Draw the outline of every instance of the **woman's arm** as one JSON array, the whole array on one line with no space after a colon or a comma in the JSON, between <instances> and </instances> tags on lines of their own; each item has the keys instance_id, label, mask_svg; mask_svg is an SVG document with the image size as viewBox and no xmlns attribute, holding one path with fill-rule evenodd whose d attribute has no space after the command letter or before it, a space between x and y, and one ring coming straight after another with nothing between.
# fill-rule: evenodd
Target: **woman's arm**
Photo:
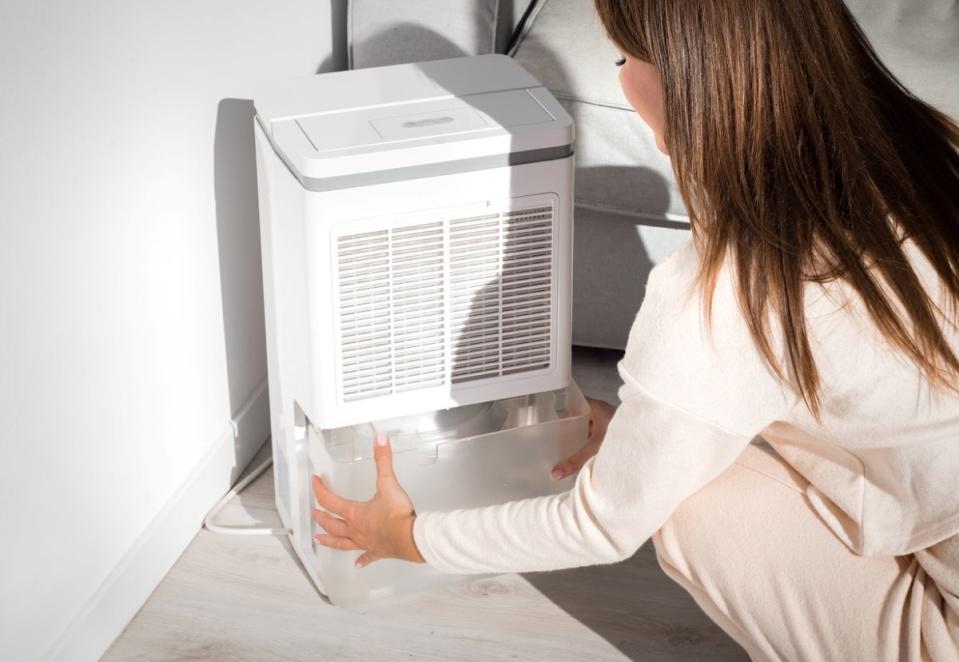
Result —
<instances>
[{"instance_id":1,"label":"woman's arm","mask_svg":"<svg viewBox=\"0 0 959 662\"><path fill-rule=\"evenodd\" d=\"M548 570L619 561L632 555L644 541L663 524L675 507L732 463L751 439L751 435L727 431L694 417L652 396L626 371L621 361L618 367L624 382L619 392L622 403L612 418L600 451L583 466L572 489L564 494L516 501L501 505L446 513L433 512L418 514L412 527L416 545L423 558L439 570L452 573L513 572Z\"/></svg>"},{"instance_id":2,"label":"woman's arm","mask_svg":"<svg viewBox=\"0 0 959 662\"><path fill-rule=\"evenodd\" d=\"M415 541L424 558L443 572L461 572L545 570L615 561L628 557L664 523L679 503L726 469L765 426L783 416L797 403L796 394L772 374L754 343L739 307L728 271L723 270L716 282L710 324L706 324L702 299L695 285L699 262L693 242L687 244L650 272L644 301L631 330L624 357L617 366L623 382L618 393L622 403L612 417L599 452L583 466L570 492L486 508L440 513L424 513L414 522Z\"/></svg>"},{"instance_id":3,"label":"woman's arm","mask_svg":"<svg viewBox=\"0 0 959 662\"><path fill-rule=\"evenodd\" d=\"M730 465L757 433L792 407L797 397L771 373L755 346L726 277L717 286L710 334L704 329L701 302L692 288L698 262L690 243L651 272L645 300L630 333L625 356L617 366L623 382L618 394L622 403L611 419L600 451L583 466L571 491L562 494L518 501L490 507L413 515L411 504L405 519L393 518L382 542L371 528L354 530L332 522L348 541L335 541L344 548L373 550L375 557L391 552L390 536L403 535L413 539L417 554L443 572L462 573L545 570L612 562L628 557L663 524L677 505ZM378 494L362 508L351 506L351 517L358 523L376 521L363 512L376 512L386 501ZM326 494L318 493L320 504L327 508ZM412 530L401 535L396 521ZM355 546L358 538L373 547Z\"/></svg>"},{"instance_id":4,"label":"woman's arm","mask_svg":"<svg viewBox=\"0 0 959 662\"><path fill-rule=\"evenodd\" d=\"M378 443L374 450L377 469L377 494L368 502L349 501L330 492L318 477L313 478L316 499L328 512L313 510L313 519L327 532L314 537L317 542L343 551L365 550L356 563L361 566L383 557L427 562L445 573L517 572L547 570L614 562L630 557L682 501L727 467L750 441L751 435L729 432L693 416L649 394L626 370L624 360L617 365L624 383L618 392L622 403L611 418L600 451L584 464L571 490L562 494L522 500L482 508L414 514L413 505L393 474L389 443Z\"/></svg>"}]
</instances>

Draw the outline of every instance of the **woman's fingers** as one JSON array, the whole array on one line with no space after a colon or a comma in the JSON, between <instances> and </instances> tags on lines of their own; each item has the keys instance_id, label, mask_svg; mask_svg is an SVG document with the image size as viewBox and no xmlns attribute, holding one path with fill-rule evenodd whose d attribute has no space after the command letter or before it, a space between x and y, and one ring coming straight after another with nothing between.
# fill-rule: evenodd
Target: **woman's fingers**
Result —
<instances>
[{"instance_id":1,"label":"woman's fingers","mask_svg":"<svg viewBox=\"0 0 959 662\"><path fill-rule=\"evenodd\" d=\"M313 539L318 544L342 551L363 550L361 566L382 558L390 557L416 559L417 555L410 552L410 548L416 548L412 538L412 526L408 525L414 516L412 503L400 485L394 472L390 440L386 434L376 434L373 451L376 474L376 492L370 500L362 502L348 500L332 492L317 475L313 477L313 487L317 502L326 512L318 508L311 511L311 517L324 531L315 535Z\"/></svg>"},{"instance_id":2,"label":"woman's fingers","mask_svg":"<svg viewBox=\"0 0 959 662\"><path fill-rule=\"evenodd\" d=\"M377 486L380 487L384 482L395 481L395 475L392 462L392 451L389 437L384 433L376 433L374 440L374 459L376 468Z\"/></svg>"},{"instance_id":3,"label":"woman's fingers","mask_svg":"<svg viewBox=\"0 0 959 662\"><path fill-rule=\"evenodd\" d=\"M356 559L355 564L358 567L364 567L375 561L380 560L381 557L372 552L368 551L362 554Z\"/></svg>"},{"instance_id":4,"label":"woman's fingers","mask_svg":"<svg viewBox=\"0 0 959 662\"><path fill-rule=\"evenodd\" d=\"M311 509L311 518L328 533L340 537L349 537L349 527L343 520L334 516L328 512L316 509Z\"/></svg>"},{"instance_id":5,"label":"woman's fingers","mask_svg":"<svg viewBox=\"0 0 959 662\"><path fill-rule=\"evenodd\" d=\"M354 506L355 502L343 498L331 491L325 484L319 476L315 475L312 478L312 484L314 495L318 504L328 511L346 518Z\"/></svg>"},{"instance_id":6,"label":"woman's fingers","mask_svg":"<svg viewBox=\"0 0 959 662\"><path fill-rule=\"evenodd\" d=\"M315 534L312 539L317 543L327 547L341 551L351 551L363 549L355 543L349 538L327 534Z\"/></svg>"},{"instance_id":7,"label":"woman's fingers","mask_svg":"<svg viewBox=\"0 0 959 662\"><path fill-rule=\"evenodd\" d=\"M554 480L559 480L576 472L593 456L597 453L599 445L596 441L591 441L579 449L566 459L556 465L552 468L550 476Z\"/></svg>"}]
</instances>

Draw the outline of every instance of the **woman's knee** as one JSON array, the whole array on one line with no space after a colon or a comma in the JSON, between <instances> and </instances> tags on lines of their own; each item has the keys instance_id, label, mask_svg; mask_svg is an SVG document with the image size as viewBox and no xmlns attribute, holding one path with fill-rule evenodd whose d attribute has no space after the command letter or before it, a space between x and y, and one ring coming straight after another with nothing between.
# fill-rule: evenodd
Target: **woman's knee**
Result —
<instances>
[{"instance_id":1,"label":"woman's knee","mask_svg":"<svg viewBox=\"0 0 959 662\"><path fill-rule=\"evenodd\" d=\"M652 537L660 565L669 564L671 572L678 572L688 577L720 570L728 573L747 558L749 549L759 543L768 528L762 523L775 514L767 511L777 499L775 493L788 492L794 500L804 489L805 481L773 452L750 444L734 464L678 506L659 530Z\"/></svg>"},{"instance_id":2,"label":"woman's knee","mask_svg":"<svg viewBox=\"0 0 959 662\"><path fill-rule=\"evenodd\" d=\"M714 554L715 546L710 543L722 528L723 506L713 498L704 498L701 492L688 498L677 507L668 519L652 537L658 562L667 574L678 573L688 578L692 577L695 568ZM711 483L709 487L710 496L714 495L717 491Z\"/></svg>"},{"instance_id":3,"label":"woman's knee","mask_svg":"<svg viewBox=\"0 0 959 662\"><path fill-rule=\"evenodd\" d=\"M692 578L695 569L711 557L715 557L715 539L723 530L723 520L729 513L729 503L723 503L723 488L726 482L723 474L699 491L682 502L652 538L658 560L663 570L670 574L678 573L688 578Z\"/></svg>"}]
</instances>

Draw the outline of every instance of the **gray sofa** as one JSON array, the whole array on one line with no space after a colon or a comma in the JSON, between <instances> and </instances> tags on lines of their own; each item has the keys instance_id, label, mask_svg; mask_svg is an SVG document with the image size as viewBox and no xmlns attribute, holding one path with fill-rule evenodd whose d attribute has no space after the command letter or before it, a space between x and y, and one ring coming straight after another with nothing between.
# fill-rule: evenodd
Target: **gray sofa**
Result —
<instances>
[{"instance_id":1,"label":"gray sofa","mask_svg":"<svg viewBox=\"0 0 959 662\"><path fill-rule=\"evenodd\" d=\"M635 314L642 301L649 270L688 238L688 219L673 178L669 160L657 150L650 131L623 99L613 62L617 57L594 13L592 0L351 0L347 37L351 66L360 67L506 51L549 88L577 121L577 143L573 325L573 342L578 345L623 349ZM959 114L959 0L846 0L884 61L919 96L956 118Z\"/></svg>"}]
</instances>

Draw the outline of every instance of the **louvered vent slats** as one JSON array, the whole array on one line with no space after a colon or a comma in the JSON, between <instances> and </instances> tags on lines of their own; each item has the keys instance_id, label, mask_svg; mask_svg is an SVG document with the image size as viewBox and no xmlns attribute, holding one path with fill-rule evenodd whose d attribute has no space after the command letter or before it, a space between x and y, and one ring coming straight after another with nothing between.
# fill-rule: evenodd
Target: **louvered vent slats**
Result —
<instances>
[{"instance_id":1,"label":"louvered vent slats","mask_svg":"<svg viewBox=\"0 0 959 662\"><path fill-rule=\"evenodd\" d=\"M455 383L464 382L548 367L550 354L550 317L538 314L551 311L552 291L553 215L551 206L505 212L495 221L474 219L457 220L450 222L450 245L453 256L460 251L470 256L451 268L453 360L451 379ZM545 341L545 347L527 344L528 340ZM524 345L531 351L521 355L517 350Z\"/></svg>"},{"instance_id":2,"label":"louvered vent slats","mask_svg":"<svg viewBox=\"0 0 959 662\"><path fill-rule=\"evenodd\" d=\"M549 368L551 348L553 245L554 222L552 206L537 207L340 236L336 242L339 309L338 339L342 373L339 381L344 402L437 386Z\"/></svg>"}]
</instances>

